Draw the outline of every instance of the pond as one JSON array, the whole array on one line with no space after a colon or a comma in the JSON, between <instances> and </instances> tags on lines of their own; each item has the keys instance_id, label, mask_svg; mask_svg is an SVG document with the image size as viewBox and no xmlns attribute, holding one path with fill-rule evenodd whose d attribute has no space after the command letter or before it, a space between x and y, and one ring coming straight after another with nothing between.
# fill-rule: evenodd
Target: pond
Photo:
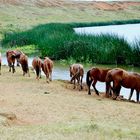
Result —
<instances>
[{"instance_id":1,"label":"pond","mask_svg":"<svg viewBox=\"0 0 140 140\"><path fill-rule=\"evenodd\" d=\"M52 75L52 77L54 80L57 79L66 80L70 80L69 67L69 65L67 64L63 64L59 62L54 61L56 62L54 62L54 67ZM98 65L94 64L90 65L84 64L83 63L85 72L83 82L86 82L86 74L89 69L94 66L95 67L107 68L111 68L120 67L132 72L139 72L140 74L140 68L136 68L131 66L123 67L124 66L108 65ZM105 83L99 82L97 82L96 86L99 91L101 92L105 92ZM122 88L121 91L121 95L122 95L126 98L128 98L129 97L130 89ZM2 59L2 65L7 65L7 61L5 56L3 56ZM29 57L29 66L32 67L32 62L33 58L31 57ZM136 93L134 92L132 99L135 100L136 100ZM44 75L43 73L42 71L42 75Z\"/></svg>"},{"instance_id":2,"label":"pond","mask_svg":"<svg viewBox=\"0 0 140 140\"><path fill-rule=\"evenodd\" d=\"M94 34L92 35L108 34L114 34L120 36L118 37L123 37L124 39L128 41L128 43L134 43L135 40L140 40L140 24L126 24L124 25L116 25L100 26L88 27L74 28L75 32L79 34L85 34L89 35Z\"/></svg>"}]
</instances>

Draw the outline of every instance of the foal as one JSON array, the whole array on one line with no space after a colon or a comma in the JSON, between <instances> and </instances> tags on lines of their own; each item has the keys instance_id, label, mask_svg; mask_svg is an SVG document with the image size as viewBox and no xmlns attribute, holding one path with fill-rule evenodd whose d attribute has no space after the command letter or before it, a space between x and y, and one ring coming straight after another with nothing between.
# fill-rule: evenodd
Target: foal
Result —
<instances>
[{"instance_id":1,"label":"foal","mask_svg":"<svg viewBox=\"0 0 140 140\"><path fill-rule=\"evenodd\" d=\"M77 80L79 86L80 84L80 89L78 90L83 89L82 82L84 74L84 70L83 65L79 64L73 64L71 65L70 66L70 70L69 68L70 73L70 77L72 77L71 80L71 84L74 79L74 90L76 87L75 81Z\"/></svg>"}]
</instances>

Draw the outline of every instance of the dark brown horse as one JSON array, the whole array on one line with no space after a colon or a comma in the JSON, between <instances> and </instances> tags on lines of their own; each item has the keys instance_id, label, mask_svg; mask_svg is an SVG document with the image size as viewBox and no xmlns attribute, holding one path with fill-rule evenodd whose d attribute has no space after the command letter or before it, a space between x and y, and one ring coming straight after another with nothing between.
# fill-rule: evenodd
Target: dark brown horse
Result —
<instances>
[{"instance_id":1,"label":"dark brown horse","mask_svg":"<svg viewBox=\"0 0 140 140\"><path fill-rule=\"evenodd\" d=\"M42 65L42 69L46 76L46 82L49 83L49 81L52 81L52 73L53 65L53 61L49 58L47 57L46 56Z\"/></svg>"},{"instance_id":2,"label":"dark brown horse","mask_svg":"<svg viewBox=\"0 0 140 140\"><path fill-rule=\"evenodd\" d=\"M134 90L136 90L137 98L136 96L137 100L138 103L139 99L140 85L140 75L136 73L130 72L128 72L124 70L119 68L117 68L110 70L107 74L106 79L106 83L107 87L106 94L108 94L110 86L110 83L113 82L113 88L112 86L113 92L113 99L114 99L118 98L116 97L119 96L121 88L121 86L125 87L126 88L130 88L131 90L131 91L129 99L130 100Z\"/></svg>"},{"instance_id":3,"label":"dark brown horse","mask_svg":"<svg viewBox=\"0 0 140 140\"><path fill-rule=\"evenodd\" d=\"M74 82L74 90L76 87L76 83L75 83L77 79L78 86L79 85L80 85L80 89L82 89L83 88L82 83L83 78L84 74L84 70L83 65L79 64L74 64L70 65L70 70L69 68L70 73L70 77L72 77L71 80L71 84L73 80Z\"/></svg>"},{"instance_id":4,"label":"dark brown horse","mask_svg":"<svg viewBox=\"0 0 140 140\"><path fill-rule=\"evenodd\" d=\"M1 74L1 60L2 62L1 55L1 51L0 54L0 76Z\"/></svg>"},{"instance_id":5,"label":"dark brown horse","mask_svg":"<svg viewBox=\"0 0 140 140\"><path fill-rule=\"evenodd\" d=\"M97 82L97 81L104 82L105 82L106 77L107 73L110 69L103 69L94 67L87 72L86 81L88 88L88 94L91 95L90 89L91 83L94 89L96 94L99 95L99 91L97 90L95 86Z\"/></svg>"},{"instance_id":6,"label":"dark brown horse","mask_svg":"<svg viewBox=\"0 0 140 140\"><path fill-rule=\"evenodd\" d=\"M29 77L30 77L28 63L28 58L25 54L21 54L19 60L20 65L21 64L23 72L23 77L27 72Z\"/></svg>"},{"instance_id":7,"label":"dark brown horse","mask_svg":"<svg viewBox=\"0 0 140 140\"><path fill-rule=\"evenodd\" d=\"M36 79L40 80L38 79L41 78L41 71L42 63L43 63L41 59L38 57L37 57L33 59L32 64L32 65L36 72Z\"/></svg>"}]
</instances>

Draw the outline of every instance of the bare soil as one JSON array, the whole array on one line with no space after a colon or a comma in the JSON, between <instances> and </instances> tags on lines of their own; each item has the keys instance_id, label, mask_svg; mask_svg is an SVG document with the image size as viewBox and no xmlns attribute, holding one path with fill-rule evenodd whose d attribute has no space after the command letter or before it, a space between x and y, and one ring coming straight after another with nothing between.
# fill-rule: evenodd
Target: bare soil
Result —
<instances>
[{"instance_id":1,"label":"bare soil","mask_svg":"<svg viewBox=\"0 0 140 140\"><path fill-rule=\"evenodd\" d=\"M119 101L114 101L111 99L104 98L104 94L97 96L93 91L91 96L87 95L87 89L84 83L84 90L80 91L79 92L79 88L73 89L73 85L68 82L70 81L65 81L55 80L47 84L45 78L40 79L39 81L35 79L35 74L30 69L31 77L25 76L23 78L21 68L17 67L16 69L16 73L12 74L13 73L8 72L8 67L3 65L2 70L2 74L0 77L0 116L7 118L1 123L5 126L20 125L25 125L44 124L58 122L67 122L75 116L77 120L82 119L91 119L92 117L96 118L103 118L100 116L106 116L108 120L117 118L119 116L113 116L117 113L120 117L125 116L121 119L126 120L128 119L128 114L132 121L136 119L140 122L139 114L140 116L139 104L127 102ZM108 109L110 110L108 113Z\"/></svg>"}]
</instances>

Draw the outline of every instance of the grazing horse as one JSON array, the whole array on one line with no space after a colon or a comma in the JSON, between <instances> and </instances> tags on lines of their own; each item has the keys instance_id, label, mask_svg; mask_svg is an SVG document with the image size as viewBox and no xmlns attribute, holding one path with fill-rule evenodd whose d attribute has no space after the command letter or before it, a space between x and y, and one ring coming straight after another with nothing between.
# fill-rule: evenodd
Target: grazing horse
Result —
<instances>
[{"instance_id":1,"label":"grazing horse","mask_svg":"<svg viewBox=\"0 0 140 140\"><path fill-rule=\"evenodd\" d=\"M70 70L70 77L72 77L71 80L71 84L74 79L74 90L76 88L75 81L77 80L78 85L80 85L80 89L83 89L82 84L82 82L84 74L84 70L83 65L79 64L74 64L70 65L69 72Z\"/></svg>"},{"instance_id":2,"label":"grazing horse","mask_svg":"<svg viewBox=\"0 0 140 140\"><path fill-rule=\"evenodd\" d=\"M2 62L1 57L1 51L0 54L0 76L1 74L1 60Z\"/></svg>"},{"instance_id":3,"label":"grazing horse","mask_svg":"<svg viewBox=\"0 0 140 140\"><path fill-rule=\"evenodd\" d=\"M21 54L19 60L20 65L21 64L23 72L23 77L27 72L29 77L30 77L28 63L28 58L25 54Z\"/></svg>"},{"instance_id":4,"label":"grazing horse","mask_svg":"<svg viewBox=\"0 0 140 140\"><path fill-rule=\"evenodd\" d=\"M113 99L114 99L118 98L116 97L119 96L121 88L121 86L122 86L126 88L130 88L131 90L130 96L129 99L130 100L134 90L136 90L137 98L136 96L137 103L139 100L140 84L140 75L136 73L130 72L128 72L124 70L119 68L116 68L111 70L107 73L106 80L107 87L106 89L106 93L107 95L110 87L110 82L113 82L113 88L112 86L113 92Z\"/></svg>"},{"instance_id":5,"label":"grazing horse","mask_svg":"<svg viewBox=\"0 0 140 140\"><path fill-rule=\"evenodd\" d=\"M32 65L36 72L36 79L38 79L38 81L40 77L41 79L41 74L42 60L38 57L37 57L33 59L32 64Z\"/></svg>"},{"instance_id":6,"label":"grazing horse","mask_svg":"<svg viewBox=\"0 0 140 140\"><path fill-rule=\"evenodd\" d=\"M42 69L46 76L46 82L49 83L49 81L52 81L52 73L53 65L53 61L49 58L47 57L46 56L42 65Z\"/></svg>"},{"instance_id":7,"label":"grazing horse","mask_svg":"<svg viewBox=\"0 0 140 140\"><path fill-rule=\"evenodd\" d=\"M91 83L94 89L96 94L99 95L99 91L97 90L95 86L97 82L97 81L104 82L105 82L106 77L107 73L110 69L103 69L94 67L87 72L86 81L88 88L88 94L91 95L90 89Z\"/></svg>"}]
</instances>

